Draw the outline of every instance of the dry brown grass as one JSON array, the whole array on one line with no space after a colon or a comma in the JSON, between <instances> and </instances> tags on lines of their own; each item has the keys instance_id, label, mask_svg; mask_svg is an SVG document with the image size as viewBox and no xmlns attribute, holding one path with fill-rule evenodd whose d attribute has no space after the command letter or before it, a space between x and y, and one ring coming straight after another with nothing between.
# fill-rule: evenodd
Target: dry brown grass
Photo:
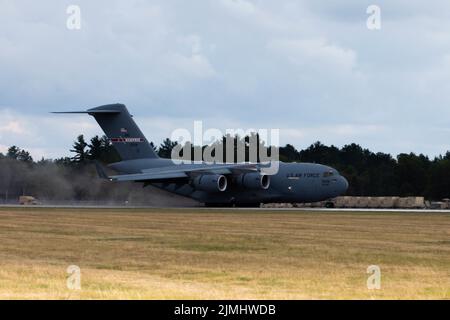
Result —
<instances>
[{"instance_id":1,"label":"dry brown grass","mask_svg":"<svg viewBox=\"0 0 450 320\"><path fill-rule=\"evenodd\" d=\"M412 299L450 299L450 214L314 212L229 211L214 210L148 209L144 210L4 208L0 210L0 298L7 299L111 299L320 299L324 298L339 299ZM82 274L82 291L71 291L66 288L66 268L73 264L80 266ZM382 290L368 290L366 268L372 264L380 265L382 273Z\"/></svg>"}]
</instances>

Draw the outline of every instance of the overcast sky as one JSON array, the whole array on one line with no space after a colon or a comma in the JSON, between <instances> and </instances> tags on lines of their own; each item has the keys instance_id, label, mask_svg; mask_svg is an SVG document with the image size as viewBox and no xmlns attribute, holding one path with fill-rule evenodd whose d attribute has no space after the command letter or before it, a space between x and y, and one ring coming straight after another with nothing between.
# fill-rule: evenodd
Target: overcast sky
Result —
<instances>
[{"instance_id":1,"label":"overcast sky","mask_svg":"<svg viewBox=\"0 0 450 320\"><path fill-rule=\"evenodd\" d=\"M339 146L355 142L372 150L392 153L413 152L434 156L450 150L450 4L449 0L435 1L403 0L376 1L255 0L63 1L0 0L0 153L13 144L30 151L35 158L66 156L73 140L80 133L90 136L103 133L91 117L51 115L49 111L80 110L105 104L121 102L127 105L149 140L159 143L177 128L192 129L194 120L203 120L205 128L281 128L280 142L303 148L318 140ZM381 9L381 30L368 30L366 7L376 3ZM81 30L67 29L67 7L74 4L81 8Z\"/></svg>"}]
</instances>

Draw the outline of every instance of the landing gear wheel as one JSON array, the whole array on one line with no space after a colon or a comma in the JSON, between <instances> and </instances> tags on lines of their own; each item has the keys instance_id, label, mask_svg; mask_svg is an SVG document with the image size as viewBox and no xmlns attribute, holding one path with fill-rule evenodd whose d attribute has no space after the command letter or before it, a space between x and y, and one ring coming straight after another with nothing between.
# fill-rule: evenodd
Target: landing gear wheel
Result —
<instances>
[{"instance_id":1,"label":"landing gear wheel","mask_svg":"<svg viewBox=\"0 0 450 320\"><path fill-rule=\"evenodd\" d=\"M333 202L329 201L325 203L325 208L334 208L335 206Z\"/></svg>"}]
</instances>

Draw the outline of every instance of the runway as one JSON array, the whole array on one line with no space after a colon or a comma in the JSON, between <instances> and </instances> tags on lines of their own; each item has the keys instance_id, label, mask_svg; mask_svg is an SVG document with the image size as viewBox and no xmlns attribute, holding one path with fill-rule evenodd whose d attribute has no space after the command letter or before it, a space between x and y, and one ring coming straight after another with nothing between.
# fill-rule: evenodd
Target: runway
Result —
<instances>
[{"instance_id":1,"label":"runway","mask_svg":"<svg viewBox=\"0 0 450 320\"><path fill-rule=\"evenodd\" d=\"M193 210L213 212L218 211L222 212L225 211L247 211L251 212L260 211L275 212L273 211L286 212L352 212L385 213L389 212L396 213L450 213L450 210L436 209L403 209L385 208L381 209L377 208L250 208L240 207L234 208L220 207L216 208L197 206L199 207L188 207L184 206L180 207L175 206L171 207L149 206L131 206L109 205L29 205L0 205L0 208L27 208L46 209L44 208L53 209L103 209L122 210L126 209L133 210L138 210L149 209L153 210L157 209L162 210L180 210L184 211L187 210L191 211Z\"/></svg>"}]
</instances>

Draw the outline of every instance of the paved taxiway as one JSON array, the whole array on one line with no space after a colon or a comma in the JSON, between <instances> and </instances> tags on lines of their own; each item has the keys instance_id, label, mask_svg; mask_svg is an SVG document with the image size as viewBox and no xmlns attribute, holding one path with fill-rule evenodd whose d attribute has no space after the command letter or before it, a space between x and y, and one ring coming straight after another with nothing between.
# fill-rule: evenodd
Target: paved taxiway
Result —
<instances>
[{"instance_id":1,"label":"paved taxiway","mask_svg":"<svg viewBox=\"0 0 450 320\"><path fill-rule=\"evenodd\" d=\"M278 211L282 212L297 211L302 212L306 211L313 212L376 212L384 213L382 212L409 213L450 213L450 210L434 209L393 209L385 208L387 209L365 208L307 208L309 207L301 208L234 208L220 207L216 208L204 207L176 207L138 206L96 205L35 205L31 206L17 205L0 205L0 208L26 208L73 209L131 209L129 210L138 209L163 209L184 210L215 211Z\"/></svg>"}]
</instances>

